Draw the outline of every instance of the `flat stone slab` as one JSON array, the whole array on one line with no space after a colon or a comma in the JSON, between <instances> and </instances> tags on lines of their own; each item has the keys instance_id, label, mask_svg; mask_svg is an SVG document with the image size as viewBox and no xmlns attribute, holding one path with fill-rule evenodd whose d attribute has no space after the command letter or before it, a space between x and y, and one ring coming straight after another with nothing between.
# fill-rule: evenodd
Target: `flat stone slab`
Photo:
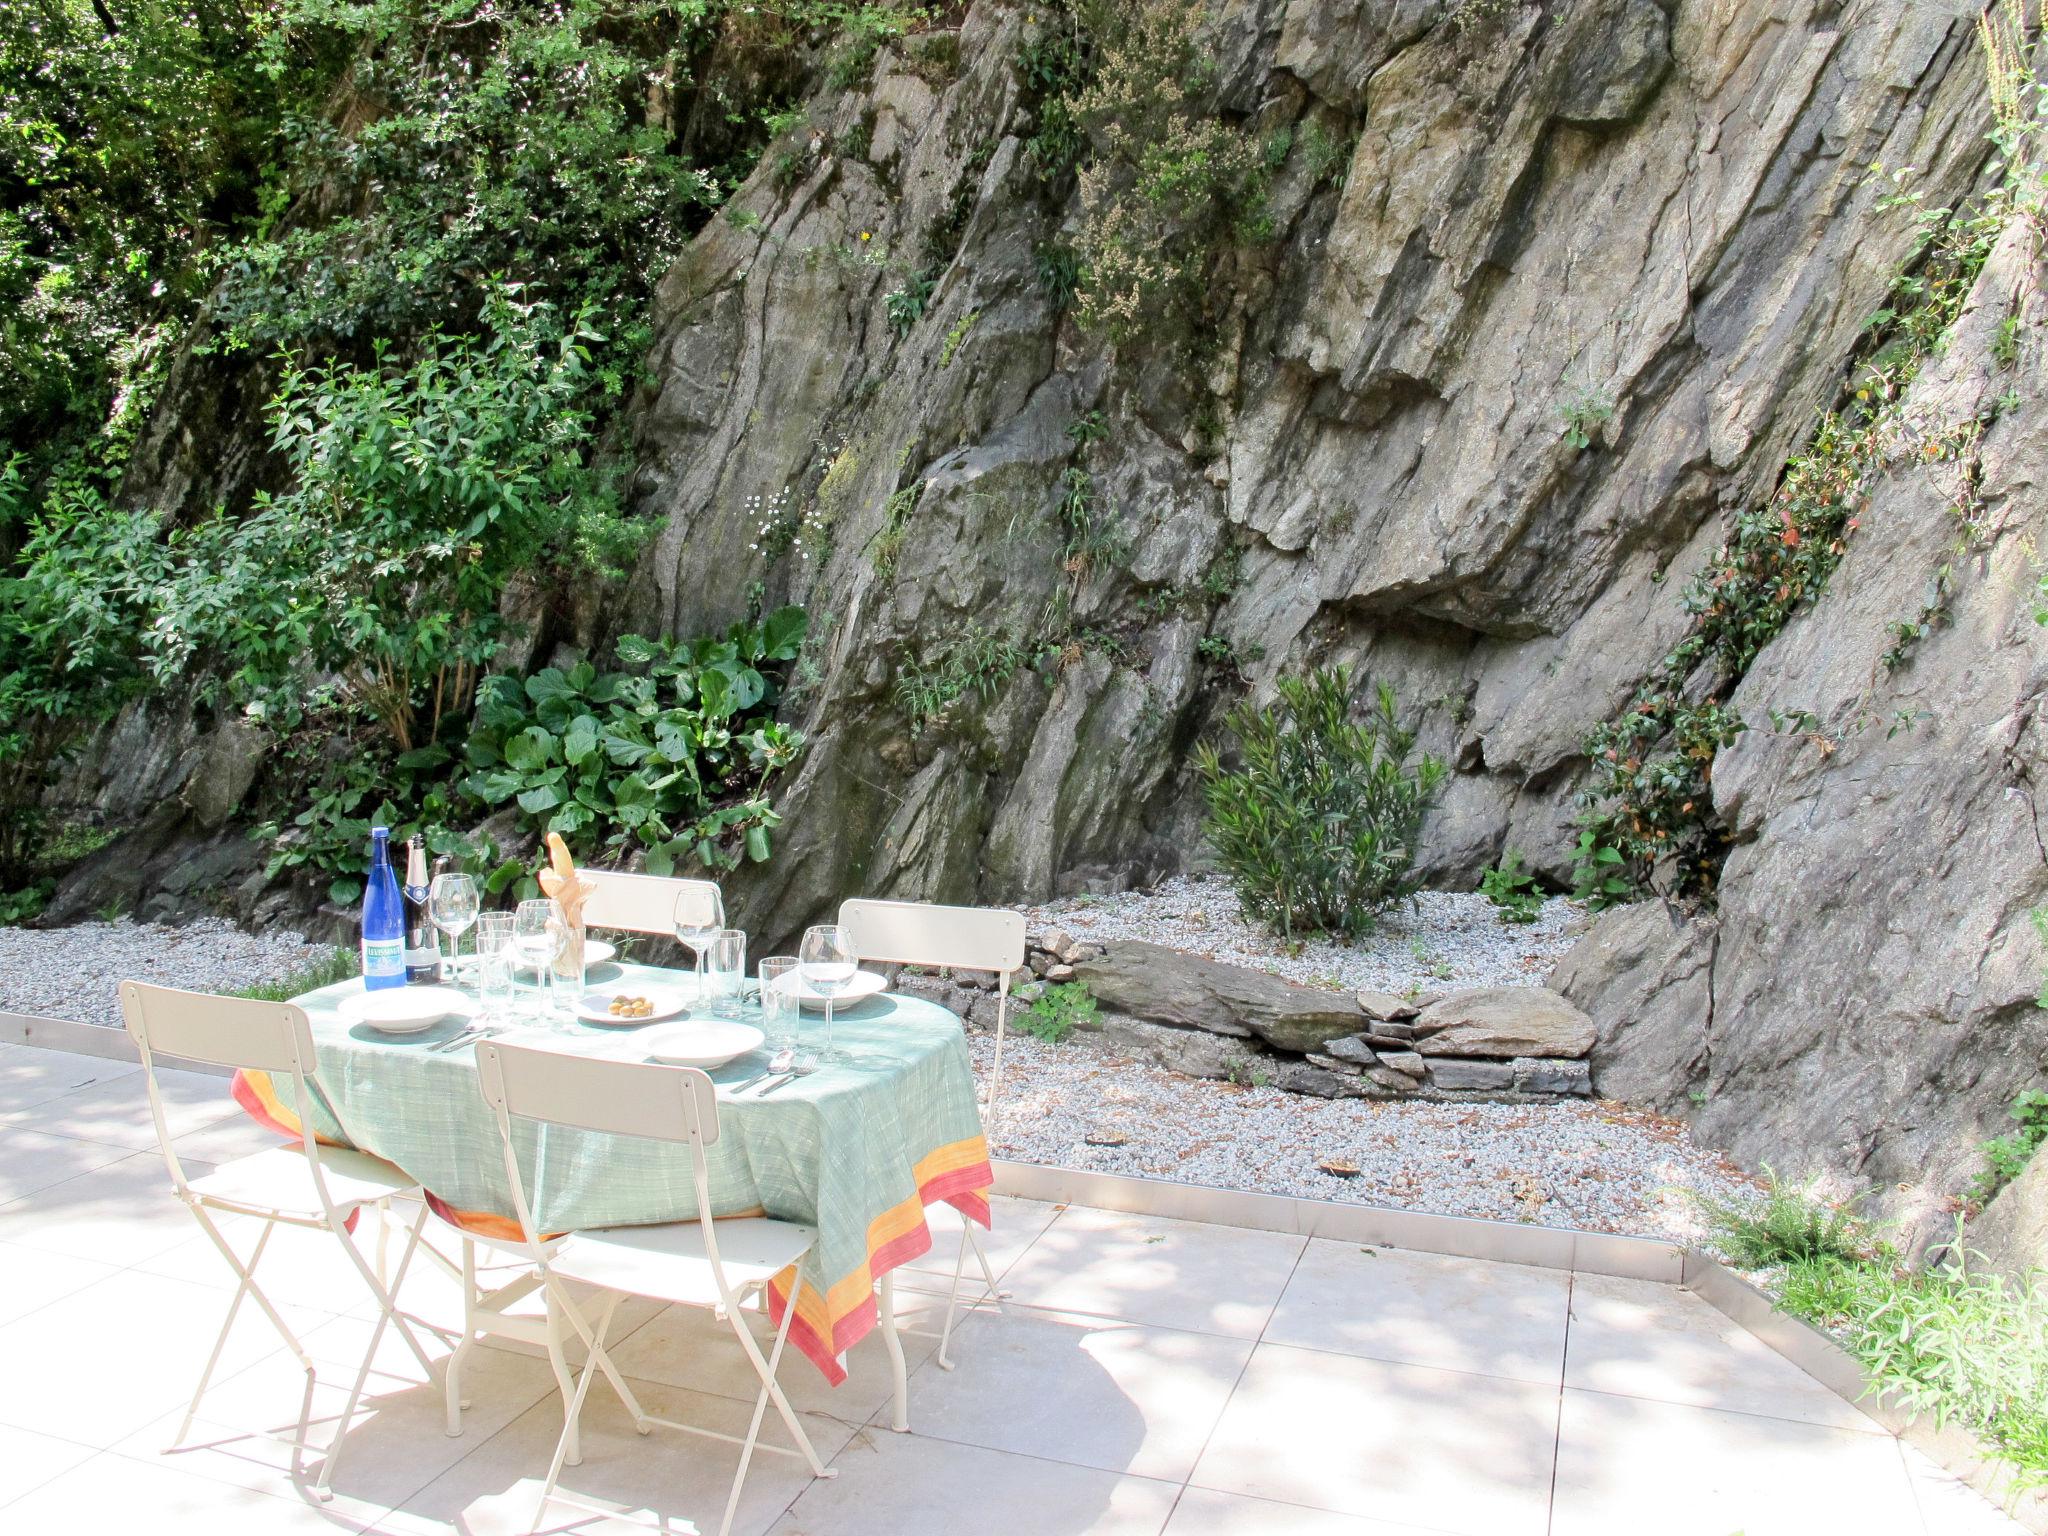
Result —
<instances>
[{"instance_id":1,"label":"flat stone slab","mask_svg":"<svg viewBox=\"0 0 2048 1536\"><path fill-rule=\"evenodd\" d=\"M1430 1005L1414 1021L1418 1037L1413 1048L1423 1056L1511 1060L1517 1058L1582 1058L1591 1050L1597 1032L1592 1018L1549 989L1529 987L1480 988L1453 993Z\"/></svg>"},{"instance_id":2,"label":"flat stone slab","mask_svg":"<svg viewBox=\"0 0 2048 1536\"><path fill-rule=\"evenodd\" d=\"M1327 1041L1360 1033L1371 1021L1351 994L1297 985L1275 976L1141 941L1116 941L1101 954L1076 965L1076 975L1105 1006L1136 1017L1243 1038L1255 1034L1277 1049L1295 1053L1320 1052ZM1561 1055L1544 1047L1514 1050L1510 1055Z\"/></svg>"}]
</instances>

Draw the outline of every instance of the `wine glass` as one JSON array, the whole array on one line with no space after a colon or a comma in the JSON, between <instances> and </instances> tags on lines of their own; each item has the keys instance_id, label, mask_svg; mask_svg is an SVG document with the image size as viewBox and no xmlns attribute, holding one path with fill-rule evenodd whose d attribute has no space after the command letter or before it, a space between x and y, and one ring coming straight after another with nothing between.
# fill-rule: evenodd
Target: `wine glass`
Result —
<instances>
[{"instance_id":1,"label":"wine glass","mask_svg":"<svg viewBox=\"0 0 2048 1536\"><path fill-rule=\"evenodd\" d=\"M704 996L705 977L704 953L707 946L726 927L722 898L716 885L708 882L693 882L685 887L677 898L672 917L673 930L678 940L691 949L695 958L696 999Z\"/></svg>"},{"instance_id":2,"label":"wine glass","mask_svg":"<svg viewBox=\"0 0 2048 1536\"><path fill-rule=\"evenodd\" d=\"M548 897L521 901L515 912L513 948L522 966L534 968L538 972L535 991L537 1014L544 1016L548 1010L546 998L553 963L567 942L568 930L559 904Z\"/></svg>"},{"instance_id":3,"label":"wine glass","mask_svg":"<svg viewBox=\"0 0 2048 1536\"><path fill-rule=\"evenodd\" d=\"M816 1060L829 1059L832 1047L833 999L851 984L857 971L858 958L850 930L840 925L815 925L806 930L799 951L799 974L803 986L820 996L824 1003L824 1042ZM816 1061L800 1061L797 1069L800 1074L815 1069Z\"/></svg>"},{"instance_id":4,"label":"wine glass","mask_svg":"<svg viewBox=\"0 0 2048 1536\"><path fill-rule=\"evenodd\" d=\"M456 976L460 936L476 923L480 907L479 893L475 880L467 873L445 872L435 876L430 888L429 913L436 927L448 937L450 947L448 970L451 983Z\"/></svg>"}]
</instances>

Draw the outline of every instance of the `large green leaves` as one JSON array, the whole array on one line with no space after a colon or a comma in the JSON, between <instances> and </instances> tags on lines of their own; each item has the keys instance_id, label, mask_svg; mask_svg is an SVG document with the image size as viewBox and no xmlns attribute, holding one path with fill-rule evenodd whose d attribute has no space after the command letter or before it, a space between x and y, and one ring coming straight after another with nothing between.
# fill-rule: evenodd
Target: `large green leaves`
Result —
<instances>
[{"instance_id":1,"label":"large green leaves","mask_svg":"<svg viewBox=\"0 0 2048 1536\"><path fill-rule=\"evenodd\" d=\"M588 662L542 669L522 680L494 676L480 687L477 724L465 752L471 771L463 787L486 805L514 804L538 829L597 835L609 849L643 851L649 869L661 874L690 859L714 868L769 858L775 814L763 791L768 780L793 762L803 744L801 734L773 719L780 673L801 645L806 623L801 609L785 607L757 624L737 624L722 635L672 642L628 636L617 647L625 672L601 673Z\"/></svg>"}]
</instances>

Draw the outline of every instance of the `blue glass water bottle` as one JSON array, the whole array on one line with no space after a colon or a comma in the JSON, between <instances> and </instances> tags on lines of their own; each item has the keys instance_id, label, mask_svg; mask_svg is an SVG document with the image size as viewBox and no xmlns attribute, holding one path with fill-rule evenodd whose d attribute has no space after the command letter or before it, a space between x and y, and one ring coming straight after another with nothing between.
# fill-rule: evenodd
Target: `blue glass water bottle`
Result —
<instances>
[{"instance_id":1,"label":"blue glass water bottle","mask_svg":"<svg viewBox=\"0 0 2048 1536\"><path fill-rule=\"evenodd\" d=\"M406 984L403 899L390 862L388 829L380 826L372 828L372 857L363 900L361 927L362 973L366 990L401 987Z\"/></svg>"}]
</instances>

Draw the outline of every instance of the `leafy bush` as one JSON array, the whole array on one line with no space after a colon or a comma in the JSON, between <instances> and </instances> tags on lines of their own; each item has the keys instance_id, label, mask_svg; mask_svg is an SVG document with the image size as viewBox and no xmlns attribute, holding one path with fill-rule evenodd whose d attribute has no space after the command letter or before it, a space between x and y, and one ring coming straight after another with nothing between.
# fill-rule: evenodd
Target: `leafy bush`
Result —
<instances>
[{"instance_id":1,"label":"leafy bush","mask_svg":"<svg viewBox=\"0 0 2048 1536\"><path fill-rule=\"evenodd\" d=\"M1542 891L1534 876L1522 868L1519 854L1511 849L1505 852L1498 866L1483 872L1480 890L1499 911L1501 922L1526 926L1540 917L1544 899Z\"/></svg>"},{"instance_id":2,"label":"leafy bush","mask_svg":"<svg viewBox=\"0 0 2048 1536\"><path fill-rule=\"evenodd\" d=\"M416 361L401 366L381 344L370 367L289 365L272 407L273 445L290 472L290 487L241 518L217 516L180 539L177 564L155 596L148 644L158 677L169 679L207 660L226 674L225 693L282 727L294 724L306 698L327 685L379 723L400 752L433 743L444 715L465 706L475 677L500 642L499 598L513 575L544 568L609 570L637 541L620 517L608 478L590 465L595 426L584 402L587 330L580 321L563 326L545 305L520 304L516 290L501 287L488 300L482 336L430 337Z\"/></svg>"},{"instance_id":3,"label":"leafy bush","mask_svg":"<svg viewBox=\"0 0 2048 1536\"><path fill-rule=\"evenodd\" d=\"M1876 1238L1871 1226L1848 1209L1817 1199L1811 1189L1792 1189L1766 1166L1766 1190L1758 1200L1728 1201L1694 1193L1693 1200L1707 1224L1711 1239L1734 1264L1751 1269L1816 1260L1855 1262L1876 1252Z\"/></svg>"},{"instance_id":4,"label":"leafy bush","mask_svg":"<svg viewBox=\"0 0 2048 1536\"><path fill-rule=\"evenodd\" d=\"M780 822L764 790L774 774L794 760L803 738L773 718L780 671L799 654L806 626L802 609L785 607L757 624L735 624L724 637L665 643L627 636L617 650L632 672L599 674L587 661L565 671L550 667L523 680L492 676L480 690L476 724L465 749L470 770L461 787L487 806L515 805L537 832L557 831L571 840L593 831L616 854L644 849L648 870L663 875L691 857L713 870L770 857L770 830Z\"/></svg>"},{"instance_id":5,"label":"leafy bush","mask_svg":"<svg viewBox=\"0 0 2048 1536\"><path fill-rule=\"evenodd\" d=\"M1380 912L1414 889L1411 873L1421 821L1446 776L1446 764L1425 753L1412 769L1406 765L1415 737L1398 724L1392 688L1379 686L1374 710L1361 721L1351 719L1351 673L1342 666L1280 681L1277 703L1263 710L1246 701L1230 713L1225 724L1239 742L1239 768L1226 770L1214 746L1204 743L1196 762L1209 812L1205 829L1248 914L1291 938L1299 928L1355 937L1370 930Z\"/></svg>"},{"instance_id":6,"label":"leafy bush","mask_svg":"<svg viewBox=\"0 0 2048 1536\"><path fill-rule=\"evenodd\" d=\"M1636 888L1627 875L1625 861L1618 849L1599 843L1593 829L1583 829L1580 834L1575 850L1572 898L1586 903L1595 911L1628 902L1635 896Z\"/></svg>"},{"instance_id":7,"label":"leafy bush","mask_svg":"<svg viewBox=\"0 0 2048 1536\"><path fill-rule=\"evenodd\" d=\"M1979 1201L1989 1200L2001 1188L2024 1172L2040 1147L2048 1141L2048 1091L2030 1090L2019 1093L2007 1112L2017 1124L2017 1129L2009 1135L1989 1139L1983 1145L1987 1165L1973 1186L1972 1197Z\"/></svg>"},{"instance_id":8,"label":"leafy bush","mask_svg":"<svg viewBox=\"0 0 2048 1536\"><path fill-rule=\"evenodd\" d=\"M1047 1044L1058 1044L1075 1029L1093 1029L1099 1024L1099 1004L1083 982L1065 982L1046 985L1042 993L1019 1015L1018 1026L1027 1033Z\"/></svg>"}]
</instances>

